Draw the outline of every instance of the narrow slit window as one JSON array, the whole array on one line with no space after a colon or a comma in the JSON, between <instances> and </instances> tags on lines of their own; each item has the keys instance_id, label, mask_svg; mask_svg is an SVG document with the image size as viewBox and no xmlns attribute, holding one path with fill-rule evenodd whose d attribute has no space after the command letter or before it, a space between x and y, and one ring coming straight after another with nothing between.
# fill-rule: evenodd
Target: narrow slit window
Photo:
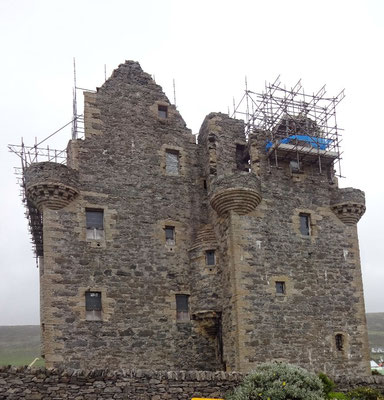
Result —
<instances>
[{"instance_id":1,"label":"narrow slit window","mask_svg":"<svg viewBox=\"0 0 384 400\"><path fill-rule=\"evenodd\" d=\"M211 266L215 265L216 264L215 255L215 250L207 250L206 253L206 265Z\"/></svg>"},{"instance_id":2,"label":"narrow slit window","mask_svg":"<svg viewBox=\"0 0 384 400\"><path fill-rule=\"evenodd\" d=\"M179 153L178 151L170 150L166 150L166 174L169 175L179 175L179 170L180 166L179 159Z\"/></svg>"},{"instance_id":3,"label":"narrow slit window","mask_svg":"<svg viewBox=\"0 0 384 400\"><path fill-rule=\"evenodd\" d=\"M299 214L300 220L300 231L303 236L309 236L311 235L310 222L310 215L308 214L301 213Z\"/></svg>"},{"instance_id":4,"label":"narrow slit window","mask_svg":"<svg viewBox=\"0 0 384 400\"><path fill-rule=\"evenodd\" d=\"M176 317L177 321L188 321L190 320L189 311L189 296L184 294L177 294L176 297Z\"/></svg>"},{"instance_id":5,"label":"narrow slit window","mask_svg":"<svg viewBox=\"0 0 384 400\"><path fill-rule=\"evenodd\" d=\"M165 236L166 244L169 245L175 245L175 227L173 226L166 226L165 229Z\"/></svg>"},{"instance_id":6,"label":"narrow slit window","mask_svg":"<svg viewBox=\"0 0 384 400\"><path fill-rule=\"evenodd\" d=\"M339 351L343 351L344 347L344 339L342 334L336 334L335 337L335 341L336 349Z\"/></svg>"},{"instance_id":7,"label":"narrow slit window","mask_svg":"<svg viewBox=\"0 0 384 400\"><path fill-rule=\"evenodd\" d=\"M158 105L158 117L162 119L167 119L168 117L168 107L163 105Z\"/></svg>"},{"instance_id":8,"label":"narrow slit window","mask_svg":"<svg viewBox=\"0 0 384 400\"><path fill-rule=\"evenodd\" d=\"M91 321L98 321L102 319L102 313L101 292L93 291L87 291L85 294L86 317L86 320Z\"/></svg>"},{"instance_id":9,"label":"narrow slit window","mask_svg":"<svg viewBox=\"0 0 384 400\"><path fill-rule=\"evenodd\" d=\"M86 209L86 233L87 239L102 239L104 236L104 211L101 209Z\"/></svg>"},{"instance_id":10,"label":"narrow slit window","mask_svg":"<svg viewBox=\"0 0 384 400\"><path fill-rule=\"evenodd\" d=\"M283 281L276 281L275 285L276 289L276 294L284 295L286 293L285 282Z\"/></svg>"}]
</instances>

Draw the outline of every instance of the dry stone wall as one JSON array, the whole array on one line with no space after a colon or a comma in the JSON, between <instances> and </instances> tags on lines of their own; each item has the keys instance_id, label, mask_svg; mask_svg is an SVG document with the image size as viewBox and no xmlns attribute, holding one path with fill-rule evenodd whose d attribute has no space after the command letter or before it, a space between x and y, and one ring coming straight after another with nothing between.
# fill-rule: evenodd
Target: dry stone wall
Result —
<instances>
[{"instance_id":1,"label":"dry stone wall","mask_svg":"<svg viewBox=\"0 0 384 400\"><path fill-rule=\"evenodd\" d=\"M237 386L241 383L245 375L240 373L211 372L205 371L164 371L142 370L129 370L113 371L100 369L90 371L54 369L39 369L23 367L0 367L0 400L110 400L114 399L155 400L189 400L194 397L223 398ZM346 392L361 386L368 386L376 389L384 394L384 376L357 377L341 378L337 381L337 390Z\"/></svg>"},{"instance_id":2,"label":"dry stone wall","mask_svg":"<svg viewBox=\"0 0 384 400\"><path fill-rule=\"evenodd\" d=\"M239 384L243 378L242 374L234 373L199 371L171 371L129 370L114 372L107 370L94 370L87 372L76 370L54 370L0 367L0 400L52 400L56 399L65 400L108 400L117 399L152 400L188 400L194 397L223 398L225 394Z\"/></svg>"}]
</instances>

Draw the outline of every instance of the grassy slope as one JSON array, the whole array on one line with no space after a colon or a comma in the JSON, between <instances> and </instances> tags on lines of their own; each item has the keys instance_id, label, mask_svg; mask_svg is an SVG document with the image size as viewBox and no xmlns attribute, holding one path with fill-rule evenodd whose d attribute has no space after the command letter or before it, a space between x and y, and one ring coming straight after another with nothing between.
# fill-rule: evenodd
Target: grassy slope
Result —
<instances>
[{"instance_id":1,"label":"grassy slope","mask_svg":"<svg viewBox=\"0 0 384 400\"><path fill-rule=\"evenodd\" d=\"M40 326L0 326L0 365L29 365L36 357L40 357ZM384 313L367 313L367 319L370 344L370 347L384 347ZM38 366L44 365L44 360L40 359L33 365Z\"/></svg>"},{"instance_id":2,"label":"grassy slope","mask_svg":"<svg viewBox=\"0 0 384 400\"><path fill-rule=\"evenodd\" d=\"M36 357L40 357L40 326L0 326L0 365L29 365ZM44 365L44 360L40 359L33 366L40 366Z\"/></svg>"},{"instance_id":3,"label":"grassy slope","mask_svg":"<svg viewBox=\"0 0 384 400\"><path fill-rule=\"evenodd\" d=\"M367 313L368 334L371 347L384 347L384 313Z\"/></svg>"}]
</instances>

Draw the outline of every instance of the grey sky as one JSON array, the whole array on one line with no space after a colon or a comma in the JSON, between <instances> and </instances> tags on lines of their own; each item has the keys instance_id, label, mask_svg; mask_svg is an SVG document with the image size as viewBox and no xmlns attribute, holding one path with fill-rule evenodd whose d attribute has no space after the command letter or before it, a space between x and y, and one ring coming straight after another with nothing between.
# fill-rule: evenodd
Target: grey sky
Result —
<instances>
[{"instance_id":1,"label":"grey sky","mask_svg":"<svg viewBox=\"0 0 384 400\"><path fill-rule=\"evenodd\" d=\"M205 115L212 111L227 112L233 97L240 99L244 89L244 75L248 77L249 88L255 91L263 90L264 80L273 81L279 73L283 82L292 87L300 77L306 92L315 92L325 83L331 97L345 87L347 97L339 104L338 115L339 125L344 128L342 173L347 177L339 181L342 187L353 186L366 191L367 211L359 224L360 242L367 312L384 312L383 292L384 272L381 252L384 235L384 219L382 209L384 202L382 146L383 71L384 5L383 1L323 0L230 1L220 0L191 1L68 0L64 1L0 0L0 46L2 57L0 65L1 88L0 95L0 167L1 191L0 202L3 213L0 225L0 325L39 324L38 275L31 248L24 212L12 166L20 166L17 157L7 152L7 143L19 143L22 136L27 144L34 145L35 135L41 140L70 120L72 115L72 58L76 56L78 86L93 89L104 82L104 63L107 67L107 75L127 58L139 61L144 70L154 75L172 102L173 98L172 79L177 81L177 105L188 126L196 133ZM71 135L68 129L51 145L62 149Z\"/></svg>"}]
</instances>

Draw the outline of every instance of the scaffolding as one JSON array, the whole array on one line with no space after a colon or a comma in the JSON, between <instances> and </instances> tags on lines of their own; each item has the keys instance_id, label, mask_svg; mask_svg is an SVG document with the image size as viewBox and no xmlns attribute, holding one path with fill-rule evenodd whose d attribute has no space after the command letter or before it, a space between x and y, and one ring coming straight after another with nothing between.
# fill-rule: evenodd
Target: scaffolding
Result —
<instances>
[{"instance_id":1,"label":"scaffolding","mask_svg":"<svg viewBox=\"0 0 384 400\"><path fill-rule=\"evenodd\" d=\"M43 147L44 143L71 125L72 127L72 138L77 139L84 137L84 122L83 115L78 115L74 113L73 119L57 130L40 142L35 137L35 144L32 146L26 146L22 137L20 145L8 144L9 151L15 154L19 157L21 163L20 167L14 167L17 183L20 187L20 195L26 210L25 215L29 223L29 227L32 239L32 243L36 257L37 258L43 255L43 233L42 214L28 198L26 194L26 190L25 171L31 164L41 162L53 162L63 164L67 164L67 149L60 150L54 149L49 146ZM76 111L75 105L73 110Z\"/></svg>"},{"instance_id":2,"label":"scaffolding","mask_svg":"<svg viewBox=\"0 0 384 400\"><path fill-rule=\"evenodd\" d=\"M235 118L239 117L245 120L245 133L248 140L249 135L265 132L268 138L266 146L270 167L279 167L280 162L295 160L295 168L300 170L303 163L317 165L320 174L324 172L325 167L333 166L336 170L331 172L338 176L342 177L340 163L342 154L340 150L341 134L342 129L338 127L336 117L336 107L345 96L344 89L335 97L327 97L324 84L317 93L309 94L305 93L300 80L290 89L283 87L279 76L273 83L265 84L265 90L261 93L254 92L248 89L247 79L245 82L245 90L243 96L237 106L234 101L234 109L231 116Z\"/></svg>"}]
</instances>

